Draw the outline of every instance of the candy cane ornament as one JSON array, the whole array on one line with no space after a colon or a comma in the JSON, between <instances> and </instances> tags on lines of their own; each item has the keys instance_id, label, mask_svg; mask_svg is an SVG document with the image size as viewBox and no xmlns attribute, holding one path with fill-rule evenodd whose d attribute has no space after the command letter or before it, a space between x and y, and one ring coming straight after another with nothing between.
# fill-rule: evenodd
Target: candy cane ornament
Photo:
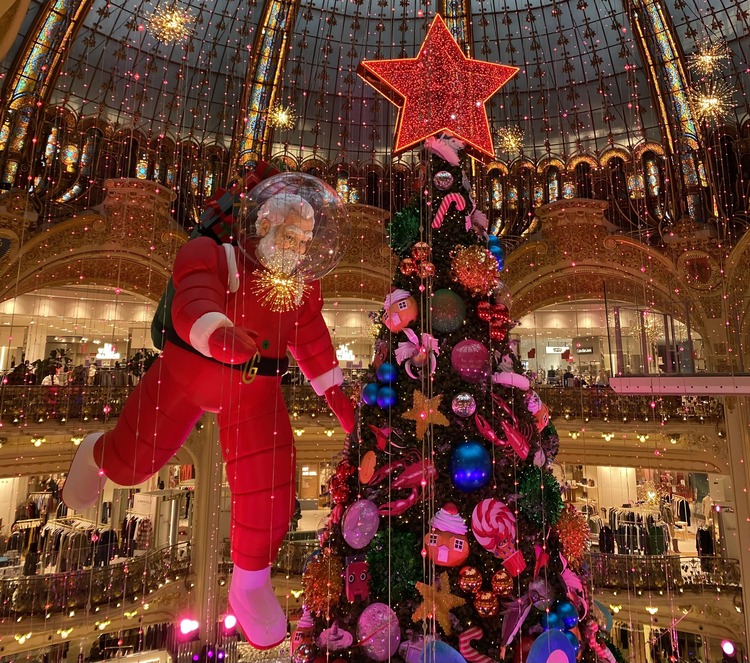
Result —
<instances>
[{"instance_id":1,"label":"candy cane ornament","mask_svg":"<svg viewBox=\"0 0 750 663\"><path fill-rule=\"evenodd\" d=\"M478 652L472 647L471 642L474 640L481 640L484 636L484 632L477 625L462 632L459 637L459 653L470 663L496 663L493 659L486 655Z\"/></svg>"},{"instance_id":2,"label":"candy cane ornament","mask_svg":"<svg viewBox=\"0 0 750 663\"><path fill-rule=\"evenodd\" d=\"M450 208L451 204L455 203L458 211L464 211L466 208L466 200L459 194L454 192L446 195L442 201L438 210L436 213L431 226L436 229L440 228L443 222L445 216Z\"/></svg>"}]
</instances>

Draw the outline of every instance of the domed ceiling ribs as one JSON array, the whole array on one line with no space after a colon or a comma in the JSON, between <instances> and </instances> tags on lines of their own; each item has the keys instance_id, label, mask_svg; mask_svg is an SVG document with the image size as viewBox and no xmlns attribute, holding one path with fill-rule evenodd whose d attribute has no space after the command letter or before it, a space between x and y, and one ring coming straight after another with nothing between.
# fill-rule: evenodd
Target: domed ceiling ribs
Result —
<instances>
[{"instance_id":1,"label":"domed ceiling ribs","mask_svg":"<svg viewBox=\"0 0 750 663\"><path fill-rule=\"evenodd\" d=\"M276 99L289 52L288 41L293 31L300 0L271 0L266 3L261 22L257 29L246 77L241 113L237 116L236 133L232 143L237 146L231 153L237 155L235 160L238 166L243 166L262 158L267 158L271 155L273 127L268 121L268 114Z\"/></svg>"},{"instance_id":2,"label":"domed ceiling ribs","mask_svg":"<svg viewBox=\"0 0 750 663\"><path fill-rule=\"evenodd\" d=\"M648 78L649 84L655 88L653 97L659 101L659 119L664 144L668 152L667 167L670 172L670 181L677 191L672 201L680 208L672 210L674 224L682 215L698 221L707 221L708 199L707 190L698 173L706 166L700 156L699 131L688 96L688 80L684 59L673 27L661 4L655 0L631 0L635 9L632 13L631 21L637 36L637 43L652 74Z\"/></svg>"},{"instance_id":3,"label":"domed ceiling ribs","mask_svg":"<svg viewBox=\"0 0 750 663\"><path fill-rule=\"evenodd\" d=\"M32 129L37 109L43 108L48 100L66 49L77 33L90 7L92 0L80 2L73 0L55 0L48 11L42 11L19 52L0 96L4 103L0 110L0 165L2 169L2 186L7 189L13 184L26 146L28 134Z\"/></svg>"}]
</instances>

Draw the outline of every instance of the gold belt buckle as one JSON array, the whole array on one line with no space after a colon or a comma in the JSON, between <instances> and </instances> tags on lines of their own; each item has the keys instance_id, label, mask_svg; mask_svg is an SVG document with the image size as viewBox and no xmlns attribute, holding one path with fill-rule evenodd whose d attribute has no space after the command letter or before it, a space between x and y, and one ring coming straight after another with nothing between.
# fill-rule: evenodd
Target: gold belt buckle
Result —
<instances>
[{"instance_id":1,"label":"gold belt buckle","mask_svg":"<svg viewBox=\"0 0 750 663\"><path fill-rule=\"evenodd\" d=\"M255 355L244 364L241 373L241 379L243 384L251 384L257 375L261 358L259 351L256 351Z\"/></svg>"}]
</instances>

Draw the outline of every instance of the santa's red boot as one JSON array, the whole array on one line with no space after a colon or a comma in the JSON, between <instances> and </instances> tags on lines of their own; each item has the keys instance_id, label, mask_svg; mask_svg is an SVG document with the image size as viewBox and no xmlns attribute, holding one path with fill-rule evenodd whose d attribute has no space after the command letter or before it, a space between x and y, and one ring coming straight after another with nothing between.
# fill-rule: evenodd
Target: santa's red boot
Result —
<instances>
[{"instance_id":1,"label":"santa's red boot","mask_svg":"<svg viewBox=\"0 0 750 663\"><path fill-rule=\"evenodd\" d=\"M231 612L236 618L247 640L254 648L263 650L272 648L283 642L287 634L287 618L277 599L271 583L271 566L258 571L250 571L234 566L229 592L229 603Z\"/></svg>"},{"instance_id":2,"label":"santa's red boot","mask_svg":"<svg viewBox=\"0 0 750 663\"><path fill-rule=\"evenodd\" d=\"M86 436L79 446L66 478L62 493L63 502L69 507L77 511L82 511L94 505L99 497L105 485L107 478L94 459L94 447L97 441L104 433L96 432Z\"/></svg>"}]
</instances>

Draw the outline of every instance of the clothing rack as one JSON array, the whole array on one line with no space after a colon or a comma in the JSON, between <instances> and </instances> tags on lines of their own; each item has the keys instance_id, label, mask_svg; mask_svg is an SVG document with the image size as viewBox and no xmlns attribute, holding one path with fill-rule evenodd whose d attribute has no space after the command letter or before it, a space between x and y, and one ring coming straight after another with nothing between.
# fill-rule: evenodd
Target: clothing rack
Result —
<instances>
[{"instance_id":1,"label":"clothing rack","mask_svg":"<svg viewBox=\"0 0 750 663\"><path fill-rule=\"evenodd\" d=\"M36 527L41 526L42 522L42 518L33 518L31 519L26 519L18 520L13 523L11 527L21 529L30 529Z\"/></svg>"}]
</instances>

